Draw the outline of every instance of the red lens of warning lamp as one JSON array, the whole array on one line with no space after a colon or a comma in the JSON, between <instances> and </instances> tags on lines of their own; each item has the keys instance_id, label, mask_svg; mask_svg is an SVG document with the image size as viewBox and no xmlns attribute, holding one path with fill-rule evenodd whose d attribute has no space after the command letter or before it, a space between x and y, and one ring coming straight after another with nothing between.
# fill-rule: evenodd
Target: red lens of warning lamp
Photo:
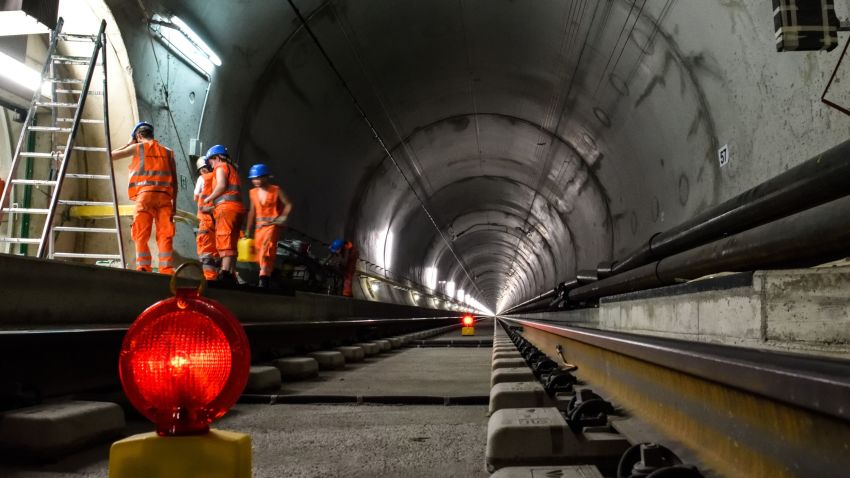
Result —
<instances>
[{"instance_id":1,"label":"red lens of warning lamp","mask_svg":"<svg viewBox=\"0 0 850 478\"><path fill-rule=\"evenodd\" d=\"M210 423L223 415L233 406L245 387L250 369L250 349L244 330L234 315L219 303L200 296L195 289L176 289L176 296L156 303L143 312L132 325L125 336L119 358L120 378L126 394L133 406L154 423L159 436L202 434L208 432Z\"/></svg>"},{"instance_id":2,"label":"red lens of warning lamp","mask_svg":"<svg viewBox=\"0 0 850 478\"><path fill-rule=\"evenodd\" d=\"M467 314L462 317L462 323L464 327L469 327L473 326L474 322L474 318L471 314Z\"/></svg>"}]
</instances>

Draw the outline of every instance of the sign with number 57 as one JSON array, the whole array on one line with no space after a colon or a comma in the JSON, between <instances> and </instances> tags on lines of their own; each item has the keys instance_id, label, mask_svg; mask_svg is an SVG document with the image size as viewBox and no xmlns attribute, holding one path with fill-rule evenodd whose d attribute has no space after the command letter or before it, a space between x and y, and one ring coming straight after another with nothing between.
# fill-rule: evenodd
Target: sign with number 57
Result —
<instances>
[{"instance_id":1,"label":"sign with number 57","mask_svg":"<svg viewBox=\"0 0 850 478\"><path fill-rule=\"evenodd\" d=\"M718 151L718 157L719 163L721 167L725 166L730 160L728 144L721 147Z\"/></svg>"}]
</instances>

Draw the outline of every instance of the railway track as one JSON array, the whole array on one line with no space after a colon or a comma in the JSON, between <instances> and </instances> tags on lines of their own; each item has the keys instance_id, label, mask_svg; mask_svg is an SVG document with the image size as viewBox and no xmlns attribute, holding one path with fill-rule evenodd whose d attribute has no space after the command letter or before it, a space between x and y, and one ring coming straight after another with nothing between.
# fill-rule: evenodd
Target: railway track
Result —
<instances>
[{"instance_id":1,"label":"railway track","mask_svg":"<svg viewBox=\"0 0 850 478\"><path fill-rule=\"evenodd\" d=\"M592 389L595 397L609 403L609 409L591 407L593 413L578 414L592 429L602 426L623 434L632 446L646 436L698 462L703 476L783 477L788 476L845 476L850 467L850 362L831 359L578 328L551 321L503 318L499 320L519 353L533 370L541 363L553 362L558 374L570 369L574 380L560 393L549 389L549 405L559 410L566 426L582 437L582 422L569 414L569 400L575 403L582 390ZM573 449L532 458L536 464L582 462ZM588 460L610 474L613 457L603 460ZM532 371L545 385L552 371ZM501 456L488 456L489 463L498 465ZM494 424L491 416L491 438Z\"/></svg>"}]
</instances>

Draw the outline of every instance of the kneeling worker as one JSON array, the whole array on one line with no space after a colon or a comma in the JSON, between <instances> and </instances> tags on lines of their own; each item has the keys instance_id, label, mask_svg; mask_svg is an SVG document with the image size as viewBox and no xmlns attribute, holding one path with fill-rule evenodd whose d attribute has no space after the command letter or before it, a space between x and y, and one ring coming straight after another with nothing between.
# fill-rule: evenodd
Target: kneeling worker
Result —
<instances>
[{"instance_id":1,"label":"kneeling worker","mask_svg":"<svg viewBox=\"0 0 850 478\"><path fill-rule=\"evenodd\" d=\"M292 209L292 203L279 187L270 183L270 172L266 164L255 164L250 169L248 177L254 186L249 192L250 202L250 207L247 218L246 237L254 237L258 263L260 267L259 280L259 287L269 287L271 274L274 268L276 258L277 244L282 228Z\"/></svg>"},{"instance_id":2,"label":"kneeling worker","mask_svg":"<svg viewBox=\"0 0 850 478\"><path fill-rule=\"evenodd\" d=\"M132 156L130 170L128 195L131 200L135 201L135 209L131 230L136 252L137 271L152 272L152 257L148 245L153 223L156 222L156 240L159 252L159 272L165 274L173 274L173 238L175 231L173 219L176 209L175 199L178 191L176 166L173 151L154 140L154 130L152 124L140 121L132 131L130 142L124 146L111 152L112 161Z\"/></svg>"},{"instance_id":3,"label":"kneeling worker","mask_svg":"<svg viewBox=\"0 0 850 478\"><path fill-rule=\"evenodd\" d=\"M194 198L198 208L197 216L199 223L197 237L197 253L202 265L204 277L208 280L218 280L219 257L215 241L215 227L213 217L213 207L204 204L206 200L212 191L213 173L204 155L197 160L196 166L199 175L194 192Z\"/></svg>"},{"instance_id":4,"label":"kneeling worker","mask_svg":"<svg viewBox=\"0 0 850 478\"><path fill-rule=\"evenodd\" d=\"M213 168L212 183L212 190L204 205L214 207L215 237L216 248L221 260L221 270L219 274L219 280L225 283L237 284L235 273L237 250L237 244L244 214L244 208L241 198L241 182L237 171L230 161L229 153L223 145L216 145L209 149L206 156L208 161Z\"/></svg>"}]
</instances>

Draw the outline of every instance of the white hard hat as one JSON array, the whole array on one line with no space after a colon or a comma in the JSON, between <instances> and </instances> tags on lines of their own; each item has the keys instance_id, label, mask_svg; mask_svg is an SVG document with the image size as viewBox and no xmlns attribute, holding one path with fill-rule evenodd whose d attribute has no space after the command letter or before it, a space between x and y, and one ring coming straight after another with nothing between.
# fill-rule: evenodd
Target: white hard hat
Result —
<instances>
[{"instance_id":1,"label":"white hard hat","mask_svg":"<svg viewBox=\"0 0 850 478\"><path fill-rule=\"evenodd\" d=\"M207 157L205 156L201 156L197 159L196 164L196 170L200 170L201 168L205 167L209 168L209 165L207 161Z\"/></svg>"}]
</instances>

